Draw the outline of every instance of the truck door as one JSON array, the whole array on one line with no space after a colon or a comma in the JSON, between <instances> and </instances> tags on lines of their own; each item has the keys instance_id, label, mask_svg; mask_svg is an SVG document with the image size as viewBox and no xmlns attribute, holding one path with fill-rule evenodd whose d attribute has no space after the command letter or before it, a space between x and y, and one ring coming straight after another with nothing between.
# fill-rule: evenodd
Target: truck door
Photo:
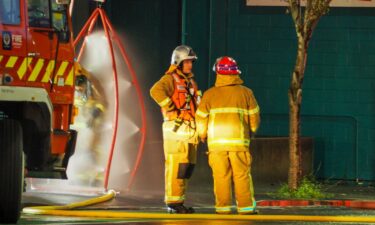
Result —
<instances>
[{"instance_id":1,"label":"truck door","mask_svg":"<svg viewBox=\"0 0 375 225\"><path fill-rule=\"evenodd\" d=\"M68 25L67 10L66 5L62 5L56 4L55 0L27 0L27 13L28 33L27 31L28 55L33 62L34 72L27 78L28 86L40 85L44 85L47 90L49 90L51 83L54 82L54 87L52 91L58 91L60 97L65 95L66 90L64 88L66 85L73 86L72 82L73 80L73 68L74 50L71 41L70 30ZM54 98L54 95L50 95L54 103L60 102ZM62 97L63 103L66 98Z\"/></svg>"},{"instance_id":2,"label":"truck door","mask_svg":"<svg viewBox=\"0 0 375 225\"><path fill-rule=\"evenodd\" d=\"M27 43L29 64L33 67L37 67L37 69L33 74L31 70L29 74L30 76L25 79L28 81L28 86L38 86L43 84L47 90L50 86L50 78L52 74L55 69L55 61L52 60L53 58L52 54L54 37L53 31L51 27L51 23L50 0L26 0L26 6L27 16L26 20L27 26Z\"/></svg>"}]
</instances>

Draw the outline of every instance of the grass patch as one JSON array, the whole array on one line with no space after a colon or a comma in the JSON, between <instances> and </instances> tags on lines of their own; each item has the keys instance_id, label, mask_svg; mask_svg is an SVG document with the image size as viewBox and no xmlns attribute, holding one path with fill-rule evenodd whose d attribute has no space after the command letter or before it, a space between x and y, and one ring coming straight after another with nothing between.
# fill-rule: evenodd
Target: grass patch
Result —
<instances>
[{"instance_id":1,"label":"grass patch","mask_svg":"<svg viewBox=\"0 0 375 225\"><path fill-rule=\"evenodd\" d=\"M274 198L289 199L295 199L312 200L325 199L334 197L334 195L332 194L326 193L323 189L322 185L315 180L314 178L308 177L304 177L301 182L297 190L293 190L289 189L288 184L284 184L274 193L268 193L268 195Z\"/></svg>"}]
</instances>

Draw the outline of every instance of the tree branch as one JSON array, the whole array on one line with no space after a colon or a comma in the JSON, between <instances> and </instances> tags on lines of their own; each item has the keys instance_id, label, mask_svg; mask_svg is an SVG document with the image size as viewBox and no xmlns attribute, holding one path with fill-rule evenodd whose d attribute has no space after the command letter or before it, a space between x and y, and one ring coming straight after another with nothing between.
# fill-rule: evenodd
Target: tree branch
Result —
<instances>
[{"instance_id":1,"label":"tree branch","mask_svg":"<svg viewBox=\"0 0 375 225\"><path fill-rule=\"evenodd\" d=\"M300 9L301 5L300 4L300 0L288 0L289 2L289 6L290 12L294 22L297 35L298 36L303 35L303 24L302 17Z\"/></svg>"},{"instance_id":2,"label":"tree branch","mask_svg":"<svg viewBox=\"0 0 375 225\"><path fill-rule=\"evenodd\" d=\"M308 42L311 38L313 31L318 23L321 17L327 13L329 9L329 6L332 0L307 0L306 8L304 18L304 28L303 28L305 36L306 41Z\"/></svg>"}]
</instances>

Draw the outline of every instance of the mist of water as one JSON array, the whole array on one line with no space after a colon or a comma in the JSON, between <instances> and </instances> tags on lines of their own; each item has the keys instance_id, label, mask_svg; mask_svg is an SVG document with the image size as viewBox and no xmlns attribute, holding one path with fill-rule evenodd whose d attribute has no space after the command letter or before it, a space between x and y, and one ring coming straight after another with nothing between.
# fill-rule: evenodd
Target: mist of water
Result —
<instances>
[{"instance_id":1,"label":"mist of water","mask_svg":"<svg viewBox=\"0 0 375 225\"><path fill-rule=\"evenodd\" d=\"M94 130L87 126L87 118L81 109L72 128L78 131L78 139L75 153L71 158L67 170L68 180L47 180L35 179L29 180L29 190L61 192L66 193L90 193L103 189L104 174L108 158L109 150L111 144L113 131L114 106L115 102L113 73L111 60L108 43L103 32L96 32L86 38L86 48L80 64L94 76L98 80L102 90L104 90L103 96L105 96L106 108L101 125ZM119 84L119 125L109 183L110 188L114 188L119 191L126 189L127 184L139 145L141 135L139 131L141 124L141 114L138 99L134 87L130 81L130 77L125 64L121 59L120 55L116 52L116 56ZM96 141L93 147L93 141Z\"/></svg>"}]
</instances>

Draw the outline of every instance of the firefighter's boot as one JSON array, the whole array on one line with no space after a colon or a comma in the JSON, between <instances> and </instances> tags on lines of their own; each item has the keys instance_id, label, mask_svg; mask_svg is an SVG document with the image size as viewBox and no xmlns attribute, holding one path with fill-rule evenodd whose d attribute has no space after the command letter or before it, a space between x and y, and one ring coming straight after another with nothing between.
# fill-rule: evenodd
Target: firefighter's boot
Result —
<instances>
[{"instance_id":1,"label":"firefighter's boot","mask_svg":"<svg viewBox=\"0 0 375 225\"><path fill-rule=\"evenodd\" d=\"M195 210L191 207L185 207L182 203L178 203L176 204L169 204L167 205L168 213L175 214L191 214L195 212Z\"/></svg>"}]
</instances>

